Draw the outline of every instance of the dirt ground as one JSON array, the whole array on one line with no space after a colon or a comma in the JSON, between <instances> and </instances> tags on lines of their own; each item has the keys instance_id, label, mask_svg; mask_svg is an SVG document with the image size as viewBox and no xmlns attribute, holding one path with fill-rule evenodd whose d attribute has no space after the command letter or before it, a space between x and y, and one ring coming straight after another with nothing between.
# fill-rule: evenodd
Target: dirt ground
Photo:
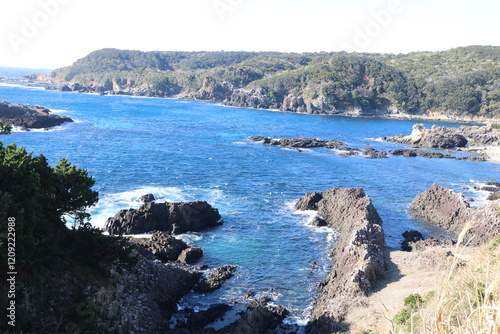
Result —
<instances>
[{"instance_id":1,"label":"dirt ground","mask_svg":"<svg viewBox=\"0 0 500 334\"><path fill-rule=\"evenodd\" d=\"M350 324L350 333L355 334L367 332L375 332L379 334L394 333L392 325L392 319L403 307L404 299L415 292L420 294L434 290L448 273L456 251L454 246L433 246L425 249L411 252L406 252L398 250L387 250L388 269L387 276L374 284L374 290L369 296L359 298L356 306L350 310L345 322ZM456 254L460 258L465 258L467 254Z\"/></svg>"}]
</instances>

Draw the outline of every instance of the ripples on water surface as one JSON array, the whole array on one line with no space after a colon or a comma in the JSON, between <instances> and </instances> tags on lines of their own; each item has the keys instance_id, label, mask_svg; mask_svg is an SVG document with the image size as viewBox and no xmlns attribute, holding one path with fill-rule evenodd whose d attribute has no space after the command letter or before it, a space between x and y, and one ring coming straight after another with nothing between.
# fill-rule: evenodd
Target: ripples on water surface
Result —
<instances>
[{"instance_id":1,"label":"ripples on water surface","mask_svg":"<svg viewBox=\"0 0 500 334\"><path fill-rule=\"evenodd\" d=\"M410 228L421 230L428 234L439 232L411 218L406 211L410 202L415 195L435 183L460 191L474 180L497 180L499 168L496 164L444 159L409 158L392 156L388 159L367 159L360 157L343 157L324 149L297 151L250 142L245 137L257 135L279 138L304 136L344 141L351 147L384 149L395 148L396 144L377 142L368 138L410 132L414 122L371 118L353 118L309 115L224 107L212 103L163 99L92 95L24 88L18 86L0 85L0 100L48 107L78 121L48 131L18 132L1 138L5 144L13 142L37 154L44 153L53 165L64 156L94 176L101 200L92 211L94 225L103 226L105 220L121 209L140 206L135 200L144 193L153 193L157 198L170 201L206 200L219 209L225 222L223 226L201 233L191 233L183 236L189 243L203 248L205 255L203 262L213 266L225 264L239 264L238 275L217 292L202 301L191 296L188 303L201 305L219 298L233 299L250 290L273 295L277 301L292 309L293 319L304 319L315 286L327 273L329 261L327 257L335 238L333 231L307 226L312 214L294 212L293 203L306 192L319 191L338 186L346 187L359 186L371 197L384 222L388 246L399 247L401 233Z\"/></svg>"}]
</instances>

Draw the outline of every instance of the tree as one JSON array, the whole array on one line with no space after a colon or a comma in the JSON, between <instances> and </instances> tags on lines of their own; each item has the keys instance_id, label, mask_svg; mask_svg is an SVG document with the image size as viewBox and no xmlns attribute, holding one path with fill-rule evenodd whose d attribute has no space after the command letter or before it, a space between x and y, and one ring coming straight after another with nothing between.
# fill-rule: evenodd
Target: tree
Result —
<instances>
[{"instance_id":1,"label":"tree","mask_svg":"<svg viewBox=\"0 0 500 334\"><path fill-rule=\"evenodd\" d=\"M64 216L69 216L81 222L89 218L86 209L96 203L98 199L98 193L91 189L95 182L85 170L79 169L64 158L55 168L50 167L44 155L34 156L23 148L17 148L14 143L5 147L0 141L0 236L4 239L7 229L7 222L9 217L15 218L16 242L16 257L23 263L27 264L36 259L37 255L54 253L58 247L57 242L66 239L69 230L66 228ZM7 253L1 250L0 259Z\"/></svg>"},{"instance_id":2,"label":"tree","mask_svg":"<svg viewBox=\"0 0 500 334\"><path fill-rule=\"evenodd\" d=\"M10 134L12 130L12 125L8 124L5 124L4 122L0 120L0 135L3 135Z\"/></svg>"}]
</instances>

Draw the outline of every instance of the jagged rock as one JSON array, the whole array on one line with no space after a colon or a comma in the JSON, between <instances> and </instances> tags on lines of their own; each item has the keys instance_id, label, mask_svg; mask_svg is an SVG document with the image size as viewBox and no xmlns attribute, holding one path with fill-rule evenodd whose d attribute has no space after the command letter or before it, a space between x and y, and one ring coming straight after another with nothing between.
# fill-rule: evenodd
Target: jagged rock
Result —
<instances>
[{"instance_id":1,"label":"jagged rock","mask_svg":"<svg viewBox=\"0 0 500 334\"><path fill-rule=\"evenodd\" d=\"M330 333L346 326L341 321L355 301L356 297L367 293L371 289L371 284L379 275L385 271L385 241L381 218L372 204L370 198L366 196L362 188L333 188L321 193L308 193L303 199L299 200L298 208L318 207L318 216L339 233L339 239L335 245L332 270L326 279L319 285L319 295L313 307L312 316L308 326L310 333Z\"/></svg>"},{"instance_id":2,"label":"jagged rock","mask_svg":"<svg viewBox=\"0 0 500 334\"><path fill-rule=\"evenodd\" d=\"M314 226L319 227L328 226L328 224L326 220L318 216L315 216L311 222L311 225Z\"/></svg>"},{"instance_id":3,"label":"jagged rock","mask_svg":"<svg viewBox=\"0 0 500 334\"><path fill-rule=\"evenodd\" d=\"M456 239L465 228L468 228L464 239L472 245L480 245L489 241L500 234L500 217L498 214L498 208L500 204L500 200L495 200L485 205L478 208L471 208L461 193L456 193L451 190L444 188L434 184L425 191L417 195L411 203L409 211L414 217L445 228Z\"/></svg>"},{"instance_id":4,"label":"jagged rock","mask_svg":"<svg viewBox=\"0 0 500 334\"><path fill-rule=\"evenodd\" d=\"M219 334L232 334L236 333L241 334L254 334L258 333L267 334L276 333L275 329L282 324L283 319L290 313L282 306L269 304L270 298L260 298L249 305L246 311L241 314L241 317L231 324L216 332Z\"/></svg>"},{"instance_id":5,"label":"jagged rock","mask_svg":"<svg viewBox=\"0 0 500 334\"><path fill-rule=\"evenodd\" d=\"M146 194L138 198L138 201L145 203L147 203L152 202L156 200L155 196L153 194L149 193L150 194Z\"/></svg>"},{"instance_id":6,"label":"jagged rock","mask_svg":"<svg viewBox=\"0 0 500 334\"><path fill-rule=\"evenodd\" d=\"M430 249L428 248L439 246L443 247L447 247L452 246L456 244L452 239L447 238L443 239L439 239L432 237L431 238L419 240L411 242L410 241L408 245L411 249L411 251L420 251Z\"/></svg>"},{"instance_id":7,"label":"jagged rock","mask_svg":"<svg viewBox=\"0 0 500 334\"><path fill-rule=\"evenodd\" d=\"M405 238L401 244L402 250L407 251L412 251L412 248L411 243L418 242L416 241L424 240L423 234L419 232L414 230L409 230L411 231L406 231L401 235Z\"/></svg>"},{"instance_id":8,"label":"jagged rock","mask_svg":"<svg viewBox=\"0 0 500 334\"><path fill-rule=\"evenodd\" d=\"M247 137L250 140L256 142L262 142L263 144L275 146L280 146L298 148L337 148L345 144L339 141L333 140L322 140L315 138L306 138L304 137L296 138L274 139L266 137L258 136Z\"/></svg>"},{"instance_id":9,"label":"jagged rock","mask_svg":"<svg viewBox=\"0 0 500 334\"><path fill-rule=\"evenodd\" d=\"M434 224L443 227L457 236L462 229L468 215L469 205L461 193L456 193L451 190L447 189L435 184L429 188L416 196L410 204L409 212L417 218Z\"/></svg>"},{"instance_id":10,"label":"jagged rock","mask_svg":"<svg viewBox=\"0 0 500 334\"><path fill-rule=\"evenodd\" d=\"M176 261L184 250L188 249L187 245L184 241L177 239L169 234L168 232L155 231L150 238L133 238L129 239L131 243L140 246L152 254L161 261L166 262Z\"/></svg>"},{"instance_id":11,"label":"jagged rock","mask_svg":"<svg viewBox=\"0 0 500 334\"><path fill-rule=\"evenodd\" d=\"M197 286L195 287L195 291L199 293L206 293L211 292L220 288L225 281L233 276L235 271L237 267L236 266L226 265L227 266L218 267L207 276L199 282Z\"/></svg>"},{"instance_id":12,"label":"jagged rock","mask_svg":"<svg viewBox=\"0 0 500 334\"><path fill-rule=\"evenodd\" d=\"M192 312L187 319L185 324L177 327L183 328L187 328L192 330L203 331L205 327L219 318L225 315L231 308L229 305L220 303L211 305L207 310L196 312Z\"/></svg>"},{"instance_id":13,"label":"jagged rock","mask_svg":"<svg viewBox=\"0 0 500 334\"><path fill-rule=\"evenodd\" d=\"M148 233L155 230L171 232L173 234L179 234L191 231L200 231L207 228L219 225L220 216L218 210L211 207L207 202L201 201L195 202L159 203L150 202L143 205L138 209L122 210L106 221L105 230L112 235Z\"/></svg>"},{"instance_id":14,"label":"jagged rock","mask_svg":"<svg viewBox=\"0 0 500 334\"><path fill-rule=\"evenodd\" d=\"M311 104L306 104L303 98L301 97L297 97L292 95L288 95L290 96L285 97L281 106L280 110L285 111L289 111L303 113L307 113L309 108L311 114L313 110L314 112L315 107Z\"/></svg>"},{"instance_id":15,"label":"jagged rock","mask_svg":"<svg viewBox=\"0 0 500 334\"><path fill-rule=\"evenodd\" d=\"M434 127L430 129L426 129L422 124L414 124L411 135L405 136L400 134L392 137L382 137L383 140L399 143L417 145L421 147L448 148L464 147L467 145L483 145L500 146L500 130L494 128L490 125L484 126L462 126L458 128L438 127Z\"/></svg>"},{"instance_id":16,"label":"jagged rock","mask_svg":"<svg viewBox=\"0 0 500 334\"><path fill-rule=\"evenodd\" d=\"M361 150L361 154L366 157L371 159L382 158L387 158L387 153L384 151L379 151L375 149L368 147Z\"/></svg>"},{"instance_id":17,"label":"jagged rock","mask_svg":"<svg viewBox=\"0 0 500 334\"><path fill-rule=\"evenodd\" d=\"M491 201L500 199L500 190L498 191L497 191L493 193L488 196L487 200L490 200Z\"/></svg>"},{"instance_id":18,"label":"jagged rock","mask_svg":"<svg viewBox=\"0 0 500 334\"><path fill-rule=\"evenodd\" d=\"M449 154L443 154L439 152L429 151L425 150L405 149L397 149L393 150L390 150L389 153L396 156L413 157L417 157L417 156L429 158L436 158L440 159L444 158L449 159L468 160L477 161L485 161L485 159L480 157L459 157Z\"/></svg>"},{"instance_id":19,"label":"jagged rock","mask_svg":"<svg viewBox=\"0 0 500 334\"><path fill-rule=\"evenodd\" d=\"M298 201L295 205L295 209L298 210L304 211L309 210L318 210L318 202L322 200L323 198L323 194L319 192L309 192Z\"/></svg>"},{"instance_id":20,"label":"jagged rock","mask_svg":"<svg viewBox=\"0 0 500 334\"><path fill-rule=\"evenodd\" d=\"M168 326L168 319L173 312L177 310L177 302L188 293L200 278L201 273L187 270L172 265L154 262L139 256L139 261L133 270L112 271L111 278L113 284L108 287L101 287L94 295L90 296L94 306L85 305L87 311L95 312L97 318L92 318L96 324L104 328L112 328L115 333L162 333Z\"/></svg>"},{"instance_id":21,"label":"jagged rock","mask_svg":"<svg viewBox=\"0 0 500 334\"><path fill-rule=\"evenodd\" d=\"M7 124L29 129L32 128L47 128L60 125L66 122L73 122L72 119L65 116L51 114L50 110L46 108L38 106L30 106L2 101L0 101L0 120Z\"/></svg>"},{"instance_id":22,"label":"jagged rock","mask_svg":"<svg viewBox=\"0 0 500 334\"><path fill-rule=\"evenodd\" d=\"M443 149L450 148L465 147L467 144L467 139L463 135L456 133L440 133L435 131L435 129L431 129L428 134L424 135L424 137L417 143L421 146L435 148L439 148Z\"/></svg>"},{"instance_id":23,"label":"jagged rock","mask_svg":"<svg viewBox=\"0 0 500 334\"><path fill-rule=\"evenodd\" d=\"M279 104L275 100L270 97L261 89L247 91L242 89L237 89L232 92L232 95L225 100L224 104L231 106L252 108L267 109L275 109L279 108Z\"/></svg>"},{"instance_id":24,"label":"jagged rock","mask_svg":"<svg viewBox=\"0 0 500 334\"><path fill-rule=\"evenodd\" d=\"M178 262L186 264L192 264L196 262L203 257L203 251L201 248L197 247L190 247L183 250L178 257Z\"/></svg>"}]
</instances>

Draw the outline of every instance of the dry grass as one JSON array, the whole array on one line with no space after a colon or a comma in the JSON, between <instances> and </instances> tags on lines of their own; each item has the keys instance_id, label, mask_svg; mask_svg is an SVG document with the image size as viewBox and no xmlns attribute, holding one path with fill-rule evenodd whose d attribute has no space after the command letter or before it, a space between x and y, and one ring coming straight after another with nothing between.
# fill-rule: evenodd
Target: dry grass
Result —
<instances>
[{"instance_id":1,"label":"dry grass","mask_svg":"<svg viewBox=\"0 0 500 334\"><path fill-rule=\"evenodd\" d=\"M402 333L447 334L481 334L485 333L500 334L500 236L488 245L474 250L470 255L464 256L465 250L470 251L463 239L466 233L467 227L459 237L455 251L455 258L446 276L434 292L426 296L422 295L417 307L408 310L410 314L407 320L397 326L395 332Z\"/></svg>"}]
</instances>

